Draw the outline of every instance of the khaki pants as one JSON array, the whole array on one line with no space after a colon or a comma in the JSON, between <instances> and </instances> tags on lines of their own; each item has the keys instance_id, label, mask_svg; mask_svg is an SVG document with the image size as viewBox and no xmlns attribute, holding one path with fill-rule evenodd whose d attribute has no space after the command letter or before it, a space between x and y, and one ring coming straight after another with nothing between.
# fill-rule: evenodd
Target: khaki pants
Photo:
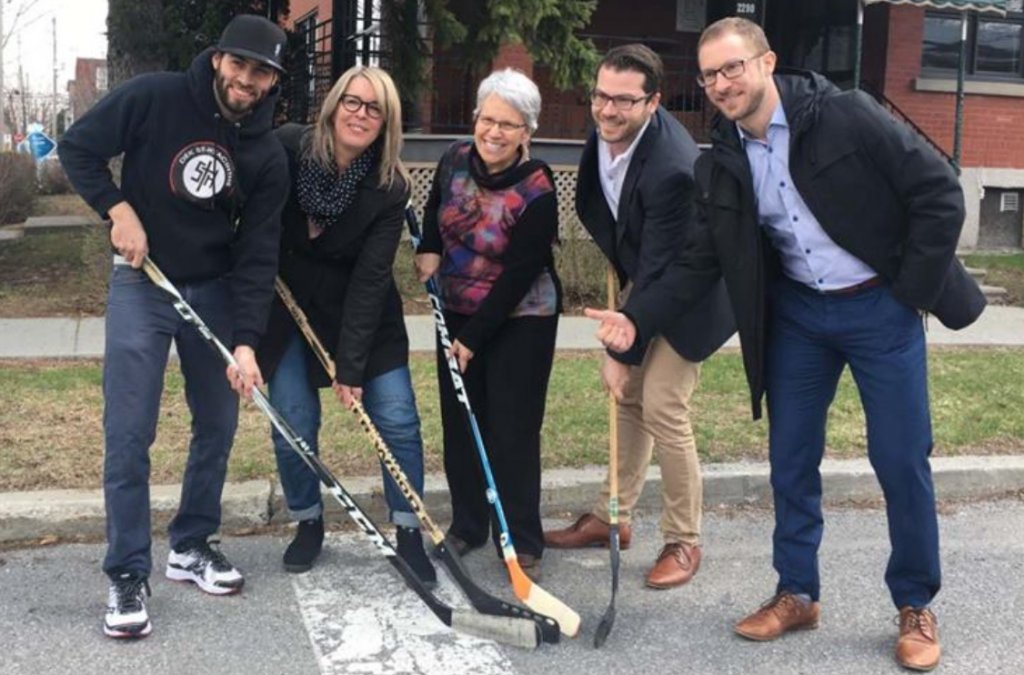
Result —
<instances>
[{"instance_id":1,"label":"khaki pants","mask_svg":"<svg viewBox=\"0 0 1024 675\"><path fill-rule=\"evenodd\" d=\"M702 510L702 481L695 440L690 420L690 400L699 380L701 365L682 358L661 336L651 342L640 366L633 367L618 410L618 465L620 520L627 524L643 488L653 449L657 449L662 476L663 509L660 525L665 542L696 544L700 537ZM606 478L594 515L605 523L609 521L607 506L610 488Z\"/></svg>"}]
</instances>

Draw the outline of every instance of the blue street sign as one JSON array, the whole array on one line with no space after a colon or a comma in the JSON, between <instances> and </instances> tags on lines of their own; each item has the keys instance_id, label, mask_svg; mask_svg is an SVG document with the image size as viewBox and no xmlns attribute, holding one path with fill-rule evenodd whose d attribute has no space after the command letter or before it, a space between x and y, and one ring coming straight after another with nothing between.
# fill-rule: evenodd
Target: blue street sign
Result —
<instances>
[{"instance_id":1,"label":"blue street sign","mask_svg":"<svg viewBox=\"0 0 1024 675\"><path fill-rule=\"evenodd\" d=\"M42 131L36 131L28 135L27 139L33 155L37 161L46 158L55 148L57 144Z\"/></svg>"}]
</instances>

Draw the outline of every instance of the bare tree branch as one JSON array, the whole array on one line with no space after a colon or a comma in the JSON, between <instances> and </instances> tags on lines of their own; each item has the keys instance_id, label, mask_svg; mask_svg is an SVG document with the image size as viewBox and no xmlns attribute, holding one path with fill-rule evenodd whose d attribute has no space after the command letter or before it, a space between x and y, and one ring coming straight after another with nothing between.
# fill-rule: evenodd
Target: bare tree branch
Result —
<instances>
[{"instance_id":1,"label":"bare tree branch","mask_svg":"<svg viewBox=\"0 0 1024 675\"><path fill-rule=\"evenodd\" d=\"M32 10L34 6L38 4L39 0L22 0L15 10L13 19L4 34L0 38L0 51L6 48L8 42L18 29L20 20ZM47 14L43 14L34 18L24 25L30 25ZM1 3L6 1L0 0ZM8 2L12 0L5 0Z\"/></svg>"}]
</instances>

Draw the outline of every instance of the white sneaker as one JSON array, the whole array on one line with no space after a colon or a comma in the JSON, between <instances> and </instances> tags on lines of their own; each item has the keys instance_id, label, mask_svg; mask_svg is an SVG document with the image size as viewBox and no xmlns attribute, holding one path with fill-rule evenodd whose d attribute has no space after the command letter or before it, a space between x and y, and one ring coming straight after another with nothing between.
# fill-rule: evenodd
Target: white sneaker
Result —
<instances>
[{"instance_id":1,"label":"white sneaker","mask_svg":"<svg viewBox=\"0 0 1024 675\"><path fill-rule=\"evenodd\" d=\"M218 548L214 548L210 544L220 544L216 541L208 542L203 541L190 546L187 550L180 552L172 550L169 555L166 576L169 580L195 583L202 590L209 594L224 595L238 593L244 585L244 579L240 572L232 566Z\"/></svg>"},{"instance_id":2,"label":"white sneaker","mask_svg":"<svg viewBox=\"0 0 1024 675\"><path fill-rule=\"evenodd\" d=\"M124 573L110 583L107 608L103 627L105 635L114 638L141 638L149 635L152 631L152 625L149 619L145 599L151 592L146 578Z\"/></svg>"}]
</instances>

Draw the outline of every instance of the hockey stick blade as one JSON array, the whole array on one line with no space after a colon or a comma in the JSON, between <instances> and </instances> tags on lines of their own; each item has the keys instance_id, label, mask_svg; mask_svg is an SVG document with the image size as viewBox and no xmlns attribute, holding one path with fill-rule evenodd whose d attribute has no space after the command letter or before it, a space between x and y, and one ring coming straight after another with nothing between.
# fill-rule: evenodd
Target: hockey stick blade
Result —
<instances>
[{"instance_id":1,"label":"hockey stick blade","mask_svg":"<svg viewBox=\"0 0 1024 675\"><path fill-rule=\"evenodd\" d=\"M452 577L460 587L475 609L484 614L499 616L518 617L529 619L535 622L538 627L543 642L553 644L560 642L561 629L559 623L555 619L499 599L487 593L474 582L465 569L459 557L453 554L443 542L435 546L437 553Z\"/></svg>"},{"instance_id":2,"label":"hockey stick blade","mask_svg":"<svg viewBox=\"0 0 1024 675\"><path fill-rule=\"evenodd\" d=\"M541 626L532 621L502 616L497 616L479 613L471 610L459 609L453 609L451 615L451 626L454 630L510 645L527 649L534 649L539 646L541 639Z\"/></svg>"},{"instance_id":3,"label":"hockey stick blade","mask_svg":"<svg viewBox=\"0 0 1024 675\"><path fill-rule=\"evenodd\" d=\"M476 610L483 614L530 620L537 624L543 642L556 643L560 641L560 630L557 622L550 618L498 599L488 594L473 581L457 556L451 554L444 543L444 536L427 512L425 504L412 487L407 477L361 404L357 401L353 406L353 410L387 472L392 477L428 536L438 550L442 562L447 568L451 577ZM317 358L332 380L336 379L336 368L333 360L309 323L308 319L284 281L279 276L275 282L275 287L280 298L292 316Z\"/></svg>"},{"instance_id":4,"label":"hockey stick blade","mask_svg":"<svg viewBox=\"0 0 1024 675\"><path fill-rule=\"evenodd\" d=\"M616 600L619 582L620 550L620 538L619 527L617 523L610 527L609 539L611 553L612 583L612 589L610 603L595 632L594 643L595 648L599 648L604 645L612 629L616 616Z\"/></svg>"},{"instance_id":5,"label":"hockey stick blade","mask_svg":"<svg viewBox=\"0 0 1024 675\"><path fill-rule=\"evenodd\" d=\"M424 585L405 560L400 557L385 536L320 460L303 438L298 435L272 405L259 388L253 388L252 402L268 417L272 425L318 477L342 506L346 513L362 530L399 573L409 586L438 618L449 627L456 628L456 622L474 635L517 646L536 648L540 643L540 631L535 622L524 619L501 617L490 617L480 614L470 617L462 610L456 611L436 598ZM191 324L211 347L217 351L228 365L238 367L235 357L213 333L150 258L146 257L143 263L143 270L154 284L173 297L173 306L185 322Z\"/></svg>"},{"instance_id":6,"label":"hockey stick blade","mask_svg":"<svg viewBox=\"0 0 1024 675\"><path fill-rule=\"evenodd\" d=\"M553 618L558 624L563 634L569 637L575 637L579 632L581 620L579 615L567 605L530 579L522 569L514 552L510 555L506 552L505 561L515 594L529 607L539 613Z\"/></svg>"}]
</instances>

